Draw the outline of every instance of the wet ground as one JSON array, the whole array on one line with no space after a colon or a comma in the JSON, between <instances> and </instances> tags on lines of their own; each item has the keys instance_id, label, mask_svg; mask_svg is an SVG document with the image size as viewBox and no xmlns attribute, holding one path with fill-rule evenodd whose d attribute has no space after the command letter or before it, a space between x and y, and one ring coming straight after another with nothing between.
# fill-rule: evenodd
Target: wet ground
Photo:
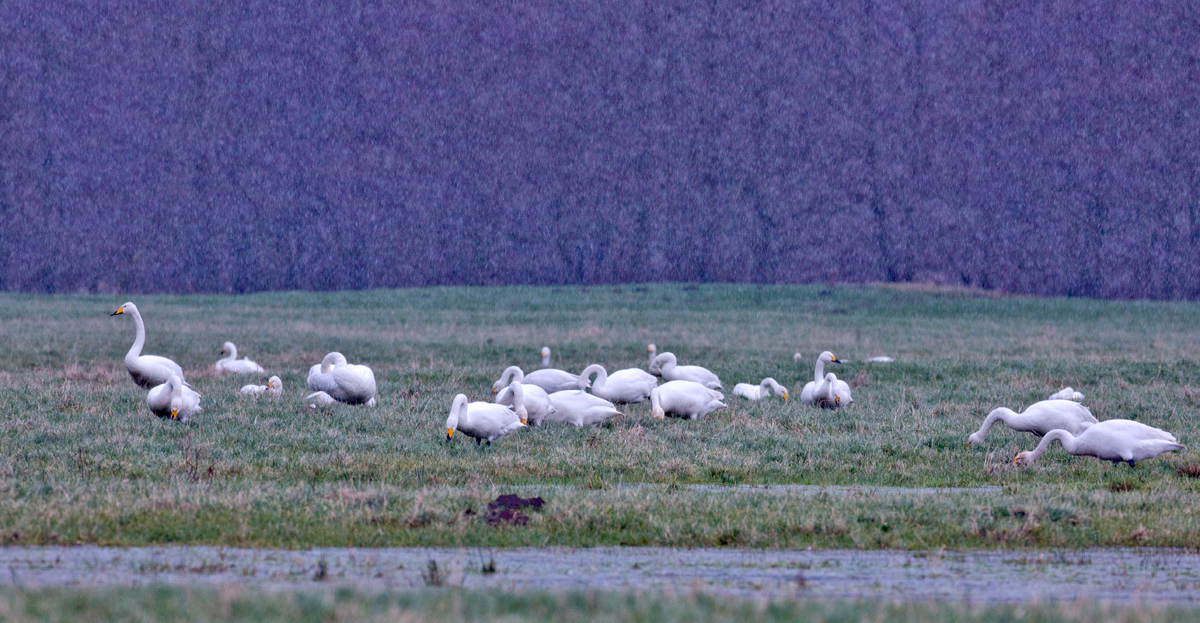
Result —
<instances>
[{"instance_id":1,"label":"wet ground","mask_svg":"<svg viewBox=\"0 0 1200 623\"><path fill-rule=\"evenodd\" d=\"M0 547L0 584L32 588L62 586L143 586L153 584L212 586L230 584L274 590L294 590L328 585L352 587L363 591L420 589L432 585L511 590L637 590L696 591L752 597L875 598L903 601L955 600L975 603L1083 599L1108 602L1200 600L1200 554L1160 549L1099 549L1076 551L940 552L884 551L808 551L635 548L456 549L442 548L267 550L202 547L105 548L85 547Z\"/></svg>"}]
</instances>

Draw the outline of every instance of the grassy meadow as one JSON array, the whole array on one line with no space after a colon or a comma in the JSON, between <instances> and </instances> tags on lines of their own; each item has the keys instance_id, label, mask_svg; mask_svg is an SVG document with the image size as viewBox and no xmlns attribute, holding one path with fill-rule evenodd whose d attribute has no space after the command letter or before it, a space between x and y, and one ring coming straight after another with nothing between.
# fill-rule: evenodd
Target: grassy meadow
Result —
<instances>
[{"instance_id":1,"label":"grassy meadow","mask_svg":"<svg viewBox=\"0 0 1200 623\"><path fill-rule=\"evenodd\" d=\"M184 425L153 417L121 362L135 336L132 318L108 315L130 297L0 295L0 543L131 545L170 543L276 547L439 545L619 545L900 548L1125 545L1200 547L1200 479L1200 406L1200 305L1185 303L1003 297L968 290L848 286L647 285L592 288L444 288L355 292L293 292L230 296L134 296L147 324L146 354L167 355L183 365L189 382L203 394L203 412ZM591 362L611 370L645 365L648 342L721 375L730 407L699 421L652 420L645 402L602 428L544 427L520 431L481 451L466 437L445 444L444 422L455 393L489 401L491 384L507 365L540 368L540 346L554 349L553 366L577 372ZM1010 459L1038 439L997 425L982 449L965 443L991 408L1004 405L1019 410L1068 384L1088 395L1085 403L1099 419L1130 418L1171 431L1191 448L1130 467L1068 456L1057 445L1032 467L1014 467ZM377 407L337 406L314 411L302 405L307 369L332 349L373 368L380 386ZM815 410L796 400L818 353L827 349L849 362L832 370L855 385L853 406L837 412ZM243 398L236 390L259 377L217 377L211 368L225 340L284 380L284 398ZM524 525L489 525L484 519L487 502L506 492L541 495L548 503ZM792 484L864 486L852 494L694 489L687 484ZM752 403L728 394L736 382L757 382L769 375L791 388L792 399ZM999 487L990 491L898 494L871 492L870 487ZM862 363L875 355L893 356L895 364Z\"/></svg>"}]
</instances>

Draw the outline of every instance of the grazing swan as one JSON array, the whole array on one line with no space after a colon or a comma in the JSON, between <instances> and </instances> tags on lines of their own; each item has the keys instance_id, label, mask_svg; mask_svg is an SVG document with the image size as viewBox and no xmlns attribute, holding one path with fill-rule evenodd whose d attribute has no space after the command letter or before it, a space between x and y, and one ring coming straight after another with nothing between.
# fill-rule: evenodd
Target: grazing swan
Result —
<instances>
[{"instance_id":1,"label":"grazing swan","mask_svg":"<svg viewBox=\"0 0 1200 623\"><path fill-rule=\"evenodd\" d=\"M242 394L253 395L257 395L265 393L269 393L273 396L282 396L282 384L281 379L277 376L272 376L266 385L256 385L252 384L243 386L240 391Z\"/></svg>"},{"instance_id":2,"label":"grazing swan","mask_svg":"<svg viewBox=\"0 0 1200 623\"><path fill-rule=\"evenodd\" d=\"M621 414L612 403L604 399L581 390L566 390L549 394L549 399L556 412L544 420L571 423L578 427L601 424L611 418Z\"/></svg>"},{"instance_id":3,"label":"grazing swan","mask_svg":"<svg viewBox=\"0 0 1200 623\"><path fill-rule=\"evenodd\" d=\"M549 347L544 346L541 350L542 360L542 367L547 369L550 365L550 359L551 351Z\"/></svg>"},{"instance_id":4,"label":"grazing swan","mask_svg":"<svg viewBox=\"0 0 1200 623\"><path fill-rule=\"evenodd\" d=\"M1174 436L1164 431L1132 420L1114 419L1094 424L1076 436L1064 429L1049 430L1034 451L1021 451L1012 462L1029 465L1036 461L1053 440L1059 440L1067 453L1078 456L1091 456L1116 463L1125 462L1132 467L1139 461L1152 458L1163 453L1183 449Z\"/></svg>"},{"instance_id":5,"label":"grazing swan","mask_svg":"<svg viewBox=\"0 0 1200 623\"><path fill-rule=\"evenodd\" d=\"M841 363L830 351L824 351L818 356L814 372L814 380L806 384L802 390L801 401L805 404L813 404L816 402L815 397L815 392L824 380L825 374L824 369L825 363Z\"/></svg>"},{"instance_id":6,"label":"grazing swan","mask_svg":"<svg viewBox=\"0 0 1200 623\"><path fill-rule=\"evenodd\" d=\"M150 388L165 384L172 374L178 376L182 382L184 376L181 367L173 361L164 357L140 354L145 342L145 329L143 321L137 308L132 302L125 302L111 316L126 314L133 315L136 327L136 339L124 360L125 365L136 384L144 388Z\"/></svg>"},{"instance_id":7,"label":"grazing swan","mask_svg":"<svg viewBox=\"0 0 1200 623\"><path fill-rule=\"evenodd\" d=\"M231 342L224 342L222 353L229 353L228 357L219 360L214 366L216 371L240 374L259 373L266 372L261 366L247 357L241 360L237 360L237 350L235 345Z\"/></svg>"},{"instance_id":8,"label":"grazing swan","mask_svg":"<svg viewBox=\"0 0 1200 623\"><path fill-rule=\"evenodd\" d=\"M776 396L781 396L787 401L789 397L788 390L777 382L775 379L769 377L763 379L758 386L745 383L740 383L734 386L733 395L740 396L756 401L765 398L770 395L772 390Z\"/></svg>"},{"instance_id":9,"label":"grazing swan","mask_svg":"<svg viewBox=\"0 0 1200 623\"><path fill-rule=\"evenodd\" d=\"M1097 420L1086 407L1070 400L1045 400L1030 405L1023 413L1017 413L1005 407L996 408L987 416L979 430L968 437L968 444L982 445L990 429L996 421L1001 421L1016 431L1029 432L1042 436L1055 429L1063 429L1076 436L1096 424Z\"/></svg>"},{"instance_id":10,"label":"grazing swan","mask_svg":"<svg viewBox=\"0 0 1200 623\"><path fill-rule=\"evenodd\" d=\"M1069 400L1077 402L1084 400L1084 395L1070 387L1066 387L1048 397L1048 400Z\"/></svg>"},{"instance_id":11,"label":"grazing swan","mask_svg":"<svg viewBox=\"0 0 1200 623\"><path fill-rule=\"evenodd\" d=\"M541 388L535 385L526 385L515 379L509 385L495 395L494 402L498 404L507 405L513 408L515 401L513 385L520 386L522 395L521 401L525 410L523 422L529 425L540 425L546 418L554 413L554 409L549 400L548 394Z\"/></svg>"},{"instance_id":12,"label":"grazing swan","mask_svg":"<svg viewBox=\"0 0 1200 623\"><path fill-rule=\"evenodd\" d=\"M322 405L331 404L331 401L317 394L324 394L333 401L351 404L364 404L374 406L377 387L373 372L368 366L344 363L334 365L337 360L346 360L340 353L332 352L325 356L316 380L322 387L305 399L316 401ZM313 389L314 379L310 371L309 386Z\"/></svg>"},{"instance_id":13,"label":"grazing swan","mask_svg":"<svg viewBox=\"0 0 1200 623\"><path fill-rule=\"evenodd\" d=\"M166 382L154 387L147 394L147 403L151 411L159 417L186 422L193 415L202 411L199 402L201 395L189 387L185 386L179 375L171 374Z\"/></svg>"},{"instance_id":14,"label":"grazing swan","mask_svg":"<svg viewBox=\"0 0 1200 623\"><path fill-rule=\"evenodd\" d=\"M307 384L310 390L317 391L330 391L336 388L336 383L333 378L332 372L332 368L340 365L345 365L348 363L345 357L339 352L331 352L325 356L322 363L312 366L308 375Z\"/></svg>"},{"instance_id":15,"label":"grazing swan","mask_svg":"<svg viewBox=\"0 0 1200 623\"><path fill-rule=\"evenodd\" d=\"M705 368L692 365L678 366L676 356L669 352L664 352L653 359L650 371L653 375L657 371L660 376L669 381L681 380L697 382L710 389L723 389L721 382L717 375Z\"/></svg>"},{"instance_id":16,"label":"grazing swan","mask_svg":"<svg viewBox=\"0 0 1200 623\"><path fill-rule=\"evenodd\" d=\"M516 412L503 405L484 402L469 402L465 394L458 394L455 398L448 418L446 422L447 442L451 441L456 430L476 439L477 445L486 440L489 447L492 441L525 427Z\"/></svg>"},{"instance_id":17,"label":"grazing swan","mask_svg":"<svg viewBox=\"0 0 1200 623\"><path fill-rule=\"evenodd\" d=\"M652 373L656 376L661 376L661 373L655 373L653 362L656 356L657 352L656 346L654 343L650 343L647 348L649 359L648 367Z\"/></svg>"},{"instance_id":18,"label":"grazing swan","mask_svg":"<svg viewBox=\"0 0 1200 623\"><path fill-rule=\"evenodd\" d=\"M534 385L540 387L547 393L572 389L584 389L588 387L587 380L563 370L551 369L541 369L525 375L518 366L509 366L504 372L499 380L493 384L493 393L497 393L509 384L512 378L526 385Z\"/></svg>"},{"instance_id":19,"label":"grazing swan","mask_svg":"<svg viewBox=\"0 0 1200 623\"><path fill-rule=\"evenodd\" d=\"M507 406L513 410L518 416L522 424L529 425L529 413L526 406L525 395L525 386L519 381L514 380L503 390L495 396L495 404ZM541 390L535 386L527 386L535 390Z\"/></svg>"},{"instance_id":20,"label":"grazing swan","mask_svg":"<svg viewBox=\"0 0 1200 623\"><path fill-rule=\"evenodd\" d=\"M595 381L591 383L592 394L614 403L638 403L646 400L649 396L652 389L657 386L657 377L639 369L627 369L619 370L609 375L603 366L595 363L582 370L581 377L590 381L592 374L596 375Z\"/></svg>"},{"instance_id":21,"label":"grazing swan","mask_svg":"<svg viewBox=\"0 0 1200 623\"><path fill-rule=\"evenodd\" d=\"M651 392L652 416L661 419L668 413L679 415L689 419L697 419L726 406L722 401L724 397L722 393L696 382L683 380L668 381Z\"/></svg>"}]
</instances>

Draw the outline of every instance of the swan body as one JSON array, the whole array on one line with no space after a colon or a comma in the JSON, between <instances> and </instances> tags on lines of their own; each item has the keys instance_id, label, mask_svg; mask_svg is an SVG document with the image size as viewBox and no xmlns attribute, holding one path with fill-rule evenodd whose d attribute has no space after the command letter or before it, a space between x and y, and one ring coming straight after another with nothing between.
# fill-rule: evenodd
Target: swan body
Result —
<instances>
[{"instance_id":1,"label":"swan body","mask_svg":"<svg viewBox=\"0 0 1200 623\"><path fill-rule=\"evenodd\" d=\"M281 379L277 376L272 376L266 385L257 385L251 384L243 386L240 391L242 394L251 395L259 395L267 392L273 396L282 396L282 384Z\"/></svg>"},{"instance_id":2,"label":"swan body","mask_svg":"<svg viewBox=\"0 0 1200 623\"><path fill-rule=\"evenodd\" d=\"M518 366L509 366L504 372L499 380L493 384L493 393L498 393L514 379L526 385L534 385L543 389L547 394L571 389L584 389L588 387L587 380L565 371L556 369L540 369L525 375Z\"/></svg>"},{"instance_id":3,"label":"swan body","mask_svg":"<svg viewBox=\"0 0 1200 623\"><path fill-rule=\"evenodd\" d=\"M883 363L894 362L894 359L892 357L884 356L878 356L876 357L872 357L867 359L868 362Z\"/></svg>"},{"instance_id":4,"label":"swan body","mask_svg":"<svg viewBox=\"0 0 1200 623\"><path fill-rule=\"evenodd\" d=\"M1013 461L1027 466L1036 461L1054 440L1058 440L1069 454L1080 456L1091 456L1116 463L1125 462L1132 467L1139 461L1155 457L1163 453L1183 449L1174 436L1167 432L1132 420L1114 419L1094 424L1076 436L1064 429L1048 430L1034 451L1021 451Z\"/></svg>"},{"instance_id":5,"label":"swan body","mask_svg":"<svg viewBox=\"0 0 1200 623\"><path fill-rule=\"evenodd\" d=\"M818 356L814 370L814 380L806 384L801 393L801 401L805 404L816 404L816 391L823 381L825 376L824 367L826 363L841 363L830 351L824 351Z\"/></svg>"},{"instance_id":6,"label":"swan body","mask_svg":"<svg viewBox=\"0 0 1200 623\"><path fill-rule=\"evenodd\" d=\"M144 388L152 388L166 383L172 374L176 376L186 385L182 369L176 362L164 357L140 354L145 342L145 329L143 320L136 306L131 302L125 302L111 316L126 314L133 316L136 327L136 336L135 341L125 357L124 362L126 367L135 383Z\"/></svg>"},{"instance_id":7,"label":"swan body","mask_svg":"<svg viewBox=\"0 0 1200 623\"><path fill-rule=\"evenodd\" d=\"M317 394L323 393L335 401L355 405L359 404L374 405L377 386L373 372L368 366L345 363L345 357L335 351L326 355L315 379L310 369L309 388L318 390L307 399L316 400L323 404L330 404Z\"/></svg>"},{"instance_id":8,"label":"swan body","mask_svg":"<svg viewBox=\"0 0 1200 623\"><path fill-rule=\"evenodd\" d=\"M305 400L311 408L314 408L331 405L337 403L337 402L334 398L324 391L318 391L306 396Z\"/></svg>"},{"instance_id":9,"label":"swan body","mask_svg":"<svg viewBox=\"0 0 1200 623\"><path fill-rule=\"evenodd\" d=\"M541 388L535 385L526 385L517 380L513 380L510 384L495 395L494 403L511 406L520 413L514 405L516 401L514 385L521 387L521 402L525 411L522 421L529 425L539 425L553 414L555 410L549 399L548 394Z\"/></svg>"},{"instance_id":10,"label":"swan body","mask_svg":"<svg viewBox=\"0 0 1200 623\"><path fill-rule=\"evenodd\" d=\"M668 381L682 380L696 382L710 389L723 389L721 382L717 375L705 368L693 365L679 366L675 355L669 352L664 352L653 359L650 371L653 375L657 369L660 376Z\"/></svg>"},{"instance_id":11,"label":"swan body","mask_svg":"<svg viewBox=\"0 0 1200 623\"><path fill-rule=\"evenodd\" d=\"M332 373L332 368L338 365L344 365L348 363L345 357L339 352L331 352L325 356L322 363L312 366L308 375L307 384L310 390L327 392L333 390L336 386Z\"/></svg>"},{"instance_id":12,"label":"swan body","mask_svg":"<svg viewBox=\"0 0 1200 623\"><path fill-rule=\"evenodd\" d=\"M451 441L455 431L459 431L475 439L478 445L486 439L488 446L494 440L507 435L526 426L520 419L516 412L504 405L484 402L469 402L465 394L458 394L454 399L450 413L446 422L447 442Z\"/></svg>"},{"instance_id":13,"label":"swan body","mask_svg":"<svg viewBox=\"0 0 1200 623\"><path fill-rule=\"evenodd\" d=\"M1080 402L1084 399L1084 395L1070 387L1066 387L1048 397L1048 400L1060 400L1058 399Z\"/></svg>"},{"instance_id":14,"label":"swan body","mask_svg":"<svg viewBox=\"0 0 1200 623\"><path fill-rule=\"evenodd\" d=\"M223 372L241 374L262 373L266 371L258 364L248 358L238 360L236 346L231 342L224 342L222 353L228 352L229 356L219 360L214 367L219 372Z\"/></svg>"},{"instance_id":15,"label":"swan body","mask_svg":"<svg viewBox=\"0 0 1200 623\"><path fill-rule=\"evenodd\" d=\"M1034 433L1039 436L1044 436L1052 430L1061 429L1078 436L1098 421L1087 408L1074 401L1066 400L1045 400L1030 405L1023 413L1017 413L1005 407L996 408L987 416L979 430L968 437L968 444L981 445L995 422L1002 421L1015 431Z\"/></svg>"},{"instance_id":16,"label":"swan body","mask_svg":"<svg viewBox=\"0 0 1200 623\"><path fill-rule=\"evenodd\" d=\"M722 402L724 395L720 392L693 381L675 380L662 384L653 390L650 397L653 417L662 419L667 412L690 419L696 419L727 406Z\"/></svg>"},{"instance_id":17,"label":"swan body","mask_svg":"<svg viewBox=\"0 0 1200 623\"><path fill-rule=\"evenodd\" d=\"M592 394L614 403L638 403L646 400L657 383L656 377L640 369L626 369L615 371L611 375L607 373L604 367L598 364L592 364L582 371L581 378L590 380L592 373L596 375L595 381L590 383Z\"/></svg>"},{"instance_id":18,"label":"swan body","mask_svg":"<svg viewBox=\"0 0 1200 623\"><path fill-rule=\"evenodd\" d=\"M152 412L159 417L186 422L193 415L202 411L199 405L201 395L189 387L185 386L181 378L177 375L171 374L166 382L154 387L147 394L147 404Z\"/></svg>"},{"instance_id":19,"label":"swan body","mask_svg":"<svg viewBox=\"0 0 1200 623\"><path fill-rule=\"evenodd\" d=\"M542 362L542 367L547 369L550 365L550 359L551 351L549 347L544 346L541 350Z\"/></svg>"},{"instance_id":20,"label":"swan body","mask_svg":"<svg viewBox=\"0 0 1200 623\"><path fill-rule=\"evenodd\" d=\"M781 396L787 401L789 397L788 390L777 382L775 379L769 377L764 379L757 385L753 385L746 383L740 383L734 386L733 395L745 397L750 400L756 401L768 397L773 391L775 395Z\"/></svg>"},{"instance_id":21,"label":"swan body","mask_svg":"<svg viewBox=\"0 0 1200 623\"><path fill-rule=\"evenodd\" d=\"M601 424L611 418L621 414L612 403L604 399L581 390L565 390L549 394L549 399L556 412L545 420L570 423L578 427Z\"/></svg>"}]
</instances>

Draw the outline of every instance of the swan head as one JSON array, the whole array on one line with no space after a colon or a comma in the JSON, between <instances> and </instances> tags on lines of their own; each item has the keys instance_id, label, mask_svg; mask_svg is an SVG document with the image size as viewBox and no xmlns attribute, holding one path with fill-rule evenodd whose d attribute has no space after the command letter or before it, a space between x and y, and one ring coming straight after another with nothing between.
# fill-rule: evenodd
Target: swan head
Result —
<instances>
[{"instance_id":1,"label":"swan head","mask_svg":"<svg viewBox=\"0 0 1200 623\"><path fill-rule=\"evenodd\" d=\"M126 302L120 306L117 310L113 312L110 316L121 315L127 313L131 313L136 312L137 308L132 302Z\"/></svg>"},{"instance_id":2,"label":"swan head","mask_svg":"<svg viewBox=\"0 0 1200 623\"><path fill-rule=\"evenodd\" d=\"M977 445L982 445L984 440L979 434L978 432L971 434L968 438L968 446Z\"/></svg>"},{"instance_id":3,"label":"swan head","mask_svg":"<svg viewBox=\"0 0 1200 623\"><path fill-rule=\"evenodd\" d=\"M459 420L459 416L460 410L465 410L467 403L467 397L463 394L457 394L454 400L446 424L447 435L445 441L450 442L457 427Z\"/></svg>"},{"instance_id":4,"label":"swan head","mask_svg":"<svg viewBox=\"0 0 1200 623\"><path fill-rule=\"evenodd\" d=\"M824 351L819 355L818 359L823 362L830 363L843 363L837 359L835 355L828 351Z\"/></svg>"},{"instance_id":5,"label":"swan head","mask_svg":"<svg viewBox=\"0 0 1200 623\"><path fill-rule=\"evenodd\" d=\"M656 346L654 343L650 343L647 347L647 351L652 355L656 353L657 351Z\"/></svg>"},{"instance_id":6,"label":"swan head","mask_svg":"<svg viewBox=\"0 0 1200 623\"><path fill-rule=\"evenodd\" d=\"M221 353L231 353L236 350L235 345L231 342L228 341L224 343Z\"/></svg>"},{"instance_id":7,"label":"swan head","mask_svg":"<svg viewBox=\"0 0 1200 623\"><path fill-rule=\"evenodd\" d=\"M1012 461L1014 464L1029 465L1033 463L1032 454L1030 451L1020 451Z\"/></svg>"},{"instance_id":8,"label":"swan head","mask_svg":"<svg viewBox=\"0 0 1200 623\"><path fill-rule=\"evenodd\" d=\"M793 361L799 363L802 359L802 354L798 352L797 352L793 354Z\"/></svg>"},{"instance_id":9,"label":"swan head","mask_svg":"<svg viewBox=\"0 0 1200 623\"><path fill-rule=\"evenodd\" d=\"M272 376L269 380L267 385L269 389L274 390L282 390L282 383L281 379L277 376Z\"/></svg>"},{"instance_id":10,"label":"swan head","mask_svg":"<svg viewBox=\"0 0 1200 623\"><path fill-rule=\"evenodd\" d=\"M543 346L540 352L540 353L542 357L549 357L552 351L548 348L550 347Z\"/></svg>"}]
</instances>

